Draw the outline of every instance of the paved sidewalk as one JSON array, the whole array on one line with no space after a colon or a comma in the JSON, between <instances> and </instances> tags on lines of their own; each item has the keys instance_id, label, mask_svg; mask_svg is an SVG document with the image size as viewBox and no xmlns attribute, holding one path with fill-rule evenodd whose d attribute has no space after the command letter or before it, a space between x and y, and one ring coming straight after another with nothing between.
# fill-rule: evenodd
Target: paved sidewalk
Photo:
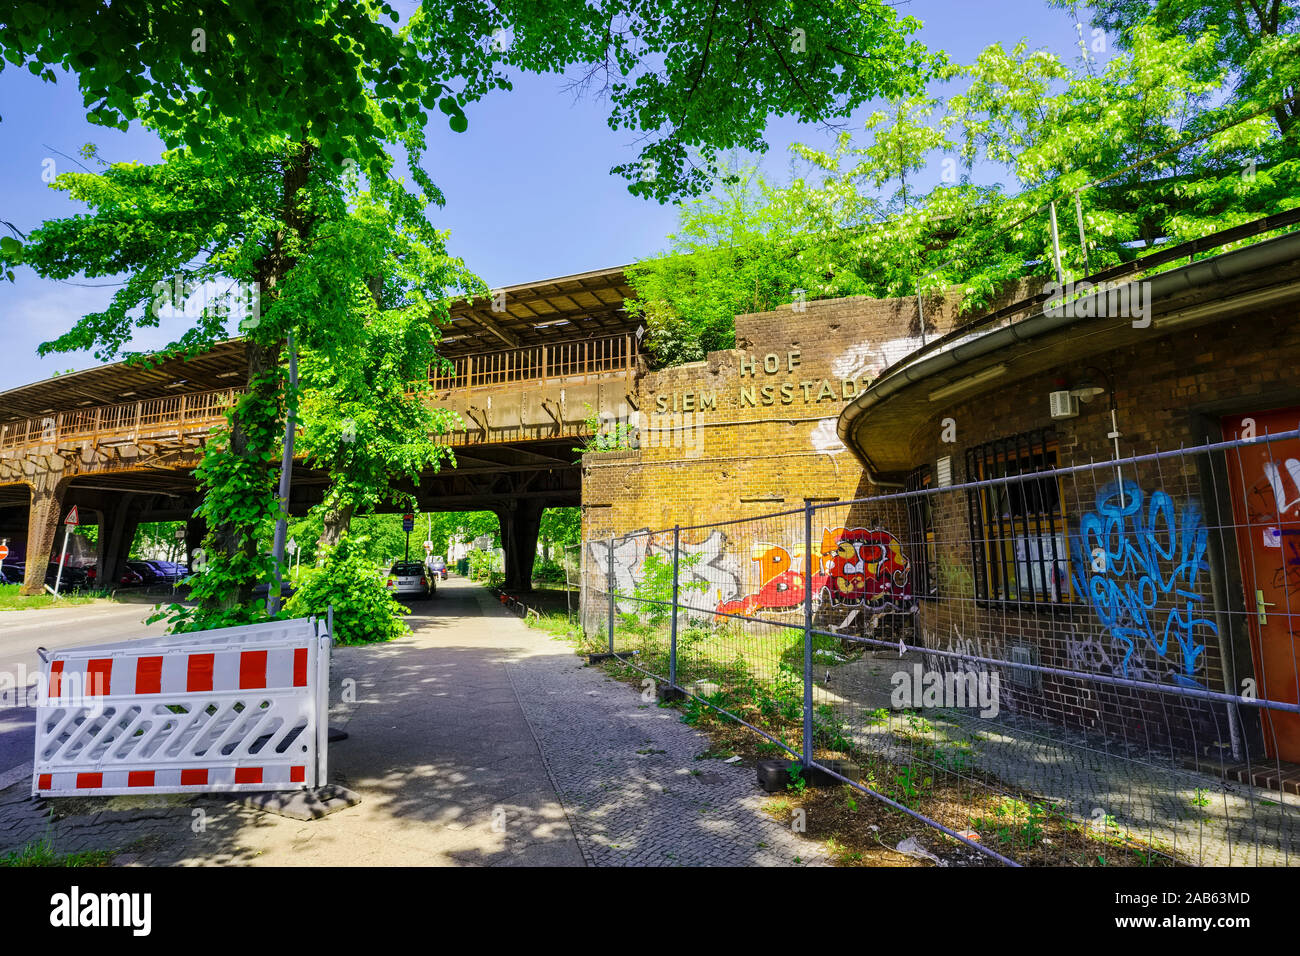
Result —
<instances>
[{"instance_id":1,"label":"paved sidewalk","mask_svg":"<svg viewBox=\"0 0 1300 956\"><path fill-rule=\"evenodd\" d=\"M761 809L763 797L752 764L697 759L709 746L709 737L681 723L678 710L665 709L572 655L535 655L512 662L508 668L568 811L584 857L591 865L636 866L677 865L779 866L795 864L825 864L828 858L821 844L800 837Z\"/></svg>"},{"instance_id":2,"label":"paved sidewalk","mask_svg":"<svg viewBox=\"0 0 1300 956\"><path fill-rule=\"evenodd\" d=\"M0 792L0 853L49 834L56 850L122 849L119 861L153 865L533 865L784 864L817 858L815 847L761 811L753 768L693 759L708 743L671 712L643 703L635 691L584 665L568 648L501 609L482 588L454 577L411 619L417 633L387 645L334 650L331 725L344 727L351 737L330 747L330 780L360 792L363 803L317 821L301 822L245 808L225 797L129 797L35 801L28 796L29 779Z\"/></svg>"}]
</instances>

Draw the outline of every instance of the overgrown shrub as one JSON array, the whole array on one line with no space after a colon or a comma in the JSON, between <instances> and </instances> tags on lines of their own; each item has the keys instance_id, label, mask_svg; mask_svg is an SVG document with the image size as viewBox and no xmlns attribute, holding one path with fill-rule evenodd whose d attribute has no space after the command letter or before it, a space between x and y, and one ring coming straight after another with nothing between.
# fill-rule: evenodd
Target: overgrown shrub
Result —
<instances>
[{"instance_id":1,"label":"overgrown shrub","mask_svg":"<svg viewBox=\"0 0 1300 956\"><path fill-rule=\"evenodd\" d=\"M396 602L365 555L365 538L345 535L336 547L327 552L322 565L306 573L300 587L284 606L284 615L290 617L317 616L324 619L329 607L333 605L334 639L338 644L356 644L389 641L410 632L401 615L410 611Z\"/></svg>"},{"instance_id":2,"label":"overgrown shrub","mask_svg":"<svg viewBox=\"0 0 1300 956\"><path fill-rule=\"evenodd\" d=\"M479 549L473 549L468 552L467 556L469 568L469 579L474 580L487 580L495 568L496 558L495 553Z\"/></svg>"},{"instance_id":3,"label":"overgrown shrub","mask_svg":"<svg viewBox=\"0 0 1300 956\"><path fill-rule=\"evenodd\" d=\"M565 569L562 565L555 561L548 561L544 560L536 563L533 572L533 579L538 582L551 583L565 583L567 579Z\"/></svg>"}]
</instances>

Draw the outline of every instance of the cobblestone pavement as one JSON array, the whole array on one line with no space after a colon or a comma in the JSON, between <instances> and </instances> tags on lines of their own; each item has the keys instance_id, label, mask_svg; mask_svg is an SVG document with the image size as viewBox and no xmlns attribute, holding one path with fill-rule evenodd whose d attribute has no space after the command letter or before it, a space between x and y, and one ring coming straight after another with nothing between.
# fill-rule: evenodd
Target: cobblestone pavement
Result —
<instances>
[{"instance_id":1,"label":"cobblestone pavement","mask_svg":"<svg viewBox=\"0 0 1300 956\"><path fill-rule=\"evenodd\" d=\"M825 862L820 849L763 812L753 767L695 759L708 742L671 712L643 702L636 691L587 666L564 644L528 627L494 603L482 588L454 578L412 622L417 633L386 645L336 648L331 669L331 724L347 730L350 739L330 746L330 780L359 792L363 802L317 821L303 822L251 809L222 796L143 796L33 800L28 777L0 791L0 854L48 838L56 853L114 849L121 865L784 865ZM340 702L349 687L355 700Z\"/></svg>"},{"instance_id":2,"label":"cobblestone pavement","mask_svg":"<svg viewBox=\"0 0 1300 956\"><path fill-rule=\"evenodd\" d=\"M529 657L510 663L509 669L524 710L538 738L588 864L604 866L705 865L824 865L828 861L822 845L795 835L788 826L761 811L762 797L751 764L695 759L709 748L708 736L681 723L678 712L644 700L640 693L571 655Z\"/></svg>"}]
</instances>

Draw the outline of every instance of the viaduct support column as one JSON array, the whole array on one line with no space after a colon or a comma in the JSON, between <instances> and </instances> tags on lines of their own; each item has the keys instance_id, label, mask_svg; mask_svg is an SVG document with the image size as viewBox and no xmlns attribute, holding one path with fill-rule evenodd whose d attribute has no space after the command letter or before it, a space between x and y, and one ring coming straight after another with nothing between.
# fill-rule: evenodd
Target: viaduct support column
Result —
<instances>
[{"instance_id":1,"label":"viaduct support column","mask_svg":"<svg viewBox=\"0 0 1300 956\"><path fill-rule=\"evenodd\" d=\"M193 570L193 560L194 552L200 549L203 540L207 532L207 527L205 519L201 517L192 517L186 520L185 531L185 565Z\"/></svg>"},{"instance_id":2,"label":"viaduct support column","mask_svg":"<svg viewBox=\"0 0 1300 956\"><path fill-rule=\"evenodd\" d=\"M132 506L136 495L127 493L105 510L105 521L101 531L99 576L103 587L111 589L118 587L118 581L124 570L138 522L138 513L133 512Z\"/></svg>"},{"instance_id":3,"label":"viaduct support column","mask_svg":"<svg viewBox=\"0 0 1300 956\"><path fill-rule=\"evenodd\" d=\"M507 590L523 593L532 591L532 574L543 507L539 502L525 499L514 502L514 507L498 512L501 525L505 570L505 586Z\"/></svg>"},{"instance_id":4,"label":"viaduct support column","mask_svg":"<svg viewBox=\"0 0 1300 956\"><path fill-rule=\"evenodd\" d=\"M25 577L21 592L25 595L43 594L46 574L60 523L64 496L70 479L56 479L51 476L41 476L33 486L29 512Z\"/></svg>"}]
</instances>

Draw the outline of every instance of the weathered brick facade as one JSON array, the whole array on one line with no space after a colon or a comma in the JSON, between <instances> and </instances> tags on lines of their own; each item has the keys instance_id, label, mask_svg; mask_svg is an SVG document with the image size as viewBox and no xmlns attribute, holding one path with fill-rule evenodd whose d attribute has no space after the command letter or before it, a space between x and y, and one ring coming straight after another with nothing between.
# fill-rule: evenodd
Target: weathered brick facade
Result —
<instances>
[{"instance_id":1,"label":"weathered brick facade","mask_svg":"<svg viewBox=\"0 0 1300 956\"><path fill-rule=\"evenodd\" d=\"M1076 592L1061 607L1039 608L951 599L975 572L967 495L938 495L934 512L935 540L956 546L939 548L936 598L920 602L919 626L931 646L949 648L956 633L985 656L1008 659L1019 644L1044 666L1163 683L1190 679L1205 688L1237 690L1253 670L1248 648L1247 612L1222 453L1191 454L1139 464L1122 477L1148 494L1161 489L1170 496L1180 520L1194 508L1207 531L1207 567L1197 577L1197 616L1214 622L1219 634L1202 625L1190 636L1199 650L1189 673L1185 654L1172 637L1163 655L1149 643L1137 641L1125 664L1125 645L1112 639L1087 601ZM1121 455L1133 457L1225 440L1221 416L1300 405L1300 385L1293 372L1300 360L1300 328L1295 307L1286 307L1171 335L1089 359L1087 364L1107 370L1114 382ZM913 434L917 465L933 465L942 457L950 457L954 484L980 478L967 470L967 448L1049 427L1055 438L1059 467L1103 463L1114 456L1108 395L1081 406L1078 418L1051 421L1047 394L1081 378L1103 381L1066 362L1059 367L944 407ZM1003 686L1018 711L1085 728L1107 728L1128 734L1133 747L1190 749L1216 757L1226 744L1228 733L1224 709L1044 674L1040 688L1024 691L1008 680ZM1100 466L1061 479L1067 532L1076 533L1080 516L1095 509L1096 496L1116 475ZM1175 606L1178 599L1162 594L1155 602L1153 617ZM944 423L955 423L955 442L944 441Z\"/></svg>"},{"instance_id":2,"label":"weathered brick facade","mask_svg":"<svg viewBox=\"0 0 1300 956\"><path fill-rule=\"evenodd\" d=\"M942 458L954 484L978 480L967 457L988 443L1034 434L1050 451L1057 469L1097 462L1099 467L1059 476L1059 528L1007 532L1006 548L1031 548L1040 558L1039 600L1007 599L989 591L990 521L966 490L940 491L927 499L928 522L900 494L901 473L873 477L836 437L836 422L844 405L882 371L922 345L915 300L874 301L856 297L737 318L737 350L711 353L704 362L643 374L636 385L641 448L584 459L583 530L588 543L633 532L766 516L816 503L896 497L819 510L813 539L835 528L884 529L909 556L914 613L886 614L925 646L1088 674L1233 692L1252 671L1246 609L1222 456L1195 454L1143 463L1124 472L1120 495L1142 492L1144 508L1167 505L1171 548L1190 522L1204 532L1204 561L1184 561L1176 585L1153 596L1148 609L1152 619L1190 622L1154 641L1118 640L1098 614L1086 565L1069 554L1085 516L1097 514L1114 479L1110 410L1112 381L1122 458L1222 440L1221 416L1300 405L1294 370L1300 351L1295 306L1281 306L1172 333L1154 332L1141 342L1076 359L1063 347L1059 364L1028 376L1011 375L949 401L931 395L927 415L910 434L911 477L939 486ZM1120 748L1221 755L1233 733L1259 736L1258 722L1231 729L1225 706L1047 673L1003 669L1002 701L1014 712L1104 734ZM711 596L721 603L753 595L768 575L760 549L780 536L796 571L802 567L802 515L718 530L736 584ZM1102 391L1073 418L1051 420L1048 394L1086 382ZM928 338L953 329L955 301L926 303ZM795 609L744 604L735 607L792 621ZM834 609L823 604L817 615L822 627L836 624ZM682 538L699 546L709 529L691 529ZM871 630L865 614L851 628L860 635Z\"/></svg>"},{"instance_id":3,"label":"weathered brick facade","mask_svg":"<svg viewBox=\"0 0 1300 956\"><path fill-rule=\"evenodd\" d=\"M583 531L585 540L629 532L758 515L802 505L805 496L824 500L849 499L865 493L861 469L836 436L835 425L843 406L886 366L921 344L917 300L877 300L857 297L808 303L801 313L787 306L772 312L737 316L737 349L710 353L705 361L643 374L637 382L639 450L586 457L583 478ZM933 336L952 327L953 304L926 301L927 336Z\"/></svg>"}]
</instances>

